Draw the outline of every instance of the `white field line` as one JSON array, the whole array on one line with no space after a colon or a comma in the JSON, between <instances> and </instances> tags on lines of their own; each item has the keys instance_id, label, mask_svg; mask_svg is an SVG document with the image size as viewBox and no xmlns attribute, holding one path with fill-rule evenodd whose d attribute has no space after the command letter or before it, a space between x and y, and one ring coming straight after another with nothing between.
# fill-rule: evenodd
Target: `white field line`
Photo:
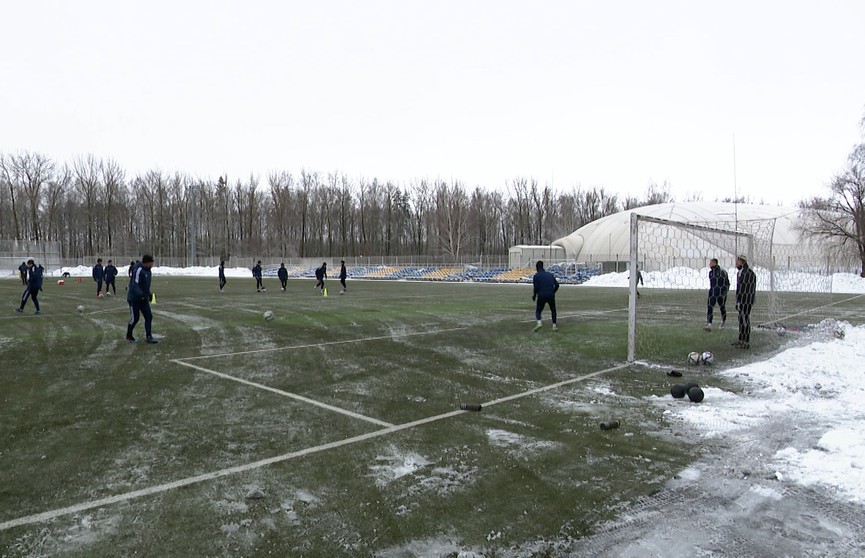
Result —
<instances>
[{"instance_id":1,"label":"white field line","mask_svg":"<svg viewBox=\"0 0 865 558\"><path fill-rule=\"evenodd\" d=\"M482 407L490 406L529 396L539 393L552 390L560 387L578 382L601 375L629 367L629 362L602 370L566 380L556 383L529 390L516 394L500 398L483 404Z\"/></svg>"},{"instance_id":2,"label":"white field line","mask_svg":"<svg viewBox=\"0 0 865 558\"><path fill-rule=\"evenodd\" d=\"M328 443L249 463L202 474L171 482L57 509L18 518L0 523L0 531L51 520L64 515L68 515L164 492L186 486L264 467L270 465L364 441L459 415L471 411L457 410L406 423L385 428L338 441ZM563 385L577 382L629 366L625 364L603 370L498 399L482 405L488 406L554 389Z\"/></svg>"},{"instance_id":3,"label":"white field line","mask_svg":"<svg viewBox=\"0 0 865 558\"><path fill-rule=\"evenodd\" d=\"M225 353L204 355L174 359L175 362L205 359L221 357L227 357L272 352L292 350L307 348L314 348L346 344L361 343L370 341L387 340L392 340L397 338L430 335L465 330L466 327L450 328L430 331L407 333L397 333L389 335L373 337L368 337L345 340L305 344L263 349Z\"/></svg>"},{"instance_id":4,"label":"white field line","mask_svg":"<svg viewBox=\"0 0 865 558\"><path fill-rule=\"evenodd\" d=\"M176 359L172 359L171 362L226 379L281 395L306 403L348 416L369 422L384 427L391 427L393 424L363 415L305 397L294 393L288 392L250 381L212 370Z\"/></svg>"}]
</instances>

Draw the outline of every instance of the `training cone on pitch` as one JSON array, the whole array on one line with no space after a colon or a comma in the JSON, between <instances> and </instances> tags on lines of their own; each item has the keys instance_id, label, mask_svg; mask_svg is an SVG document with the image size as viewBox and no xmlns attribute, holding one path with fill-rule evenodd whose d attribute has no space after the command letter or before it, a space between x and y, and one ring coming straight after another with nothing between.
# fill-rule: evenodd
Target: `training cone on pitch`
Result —
<instances>
[{"instance_id":1,"label":"training cone on pitch","mask_svg":"<svg viewBox=\"0 0 865 558\"><path fill-rule=\"evenodd\" d=\"M157 303L157 301L155 293L151 293L150 302L150 303L155 304Z\"/></svg>"},{"instance_id":2,"label":"training cone on pitch","mask_svg":"<svg viewBox=\"0 0 865 558\"><path fill-rule=\"evenodd\" d=\"M328 296L327 290L325 287L323 290L323 296L326 297Z\"/></svg>"}]
</instances>

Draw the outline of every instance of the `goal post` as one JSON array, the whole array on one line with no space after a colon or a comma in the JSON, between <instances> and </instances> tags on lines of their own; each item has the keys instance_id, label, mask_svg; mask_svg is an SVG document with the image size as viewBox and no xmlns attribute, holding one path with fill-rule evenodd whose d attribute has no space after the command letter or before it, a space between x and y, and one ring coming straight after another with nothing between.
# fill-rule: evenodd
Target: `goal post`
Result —
<instances>
[{"instance_id":1,"label":"goal post","mask_svg":"<svg viewBox=\"0 0 865 558\"><path fill-rule=\"evenodd\" d=\"M736 277L735 260L740 255L744 255L757 278L757 296L751 315L752 328L770 329L787 318L800 315L809 303L803 293L831 293L832 279L825 265L825 255L819 246L803 241L796 244L775 244L774 239L776 219L705 222L682 222L649 217L632 212L630 216L628 331L627 361L633 362L637 360L661 363L680 361L686 345L694 342L694 331L702 329L708 322L708 282L709 260L715 258L728 274L730 285L725 307L728 335L700 339L708 351L723 338L727 343L736 339L737 315L735 304ZM713 332L722 324L720 306L713 306ZM641 274L644 284L638 284Z\"/></svg>"}]
</instances>

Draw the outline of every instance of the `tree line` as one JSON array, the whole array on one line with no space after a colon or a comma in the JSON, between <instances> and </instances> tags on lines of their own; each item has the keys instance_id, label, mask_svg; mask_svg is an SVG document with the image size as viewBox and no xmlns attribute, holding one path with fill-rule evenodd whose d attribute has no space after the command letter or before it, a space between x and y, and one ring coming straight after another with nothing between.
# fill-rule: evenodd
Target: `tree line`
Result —
<instances>
[{"instance_id":1,"label":"tree line","mask_svg":"<svg viewBox=\"0 0 865 558\"><path fill-rule=\"evenodd\" d=\"M455 262L466 256L506 255L510 246L518 244L547 244L596 219L631 207L673 201L668 185L649 184L643 197L623 197L599 187L557 190L532 178L514 177L503 191L467 186L459 180L421 179L402 184L376 179L352 179L342 173L274 172L265 177L200 179L181 172L169 173L156 169L130 176L116 160L86 155L61 163L39 153L27 152L0 153L0 238L58 243L65 259L87 258L101 254L138 254L149 252L158 257L188 258L195 256L285 257L427 256Z\"/></svg>"}]
</instances>

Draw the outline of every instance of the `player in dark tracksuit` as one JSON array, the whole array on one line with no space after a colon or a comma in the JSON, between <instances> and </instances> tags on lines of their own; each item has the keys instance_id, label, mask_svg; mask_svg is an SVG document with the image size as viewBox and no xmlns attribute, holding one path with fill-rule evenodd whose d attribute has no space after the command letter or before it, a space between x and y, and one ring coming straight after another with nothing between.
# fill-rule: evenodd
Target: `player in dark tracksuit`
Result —
<instances>
[{"instance_id":1,"label":"player in dark tracksuit","mask_svg":"<svg viewBox=\"0 0 865 558\"><path fill-rule=\"evenodd\" d=\"M322 266L315 270L315 275L317 282L314 288L320 288L322 293L323 293L325 289L325 285L324 280L327 279L327 275L326 262L323 262Z\"/></svg>"},{"instance_id":2,"label":"player in dark tracksuit","mask_svg":"<svg viewBox=\"0 0 865 558\"><path fill-rule=\"evenodd\" d=\"M225 264L224 260L221 260L218 270L219 284L219 290L222 292L227 282L226 280L224 268Z\"/></svg>"},{"instance_id":3,"label":"player in dark tracksuit","mask_svg":"<svg viewBox=\"0 0 865 558\"><path fill-rule=\"evenodd\" d=\"M256 279L256 286L257 292L266 292L266 290L263 286L262 275L261 261L259 260L252 270L253 277Z\"/></svg>"},{"instance_id":4,"label":"player in dark tracksuit","mask_svg":"<svg viewBox=\"0 0 865 558\"><path fill-rule=\"evenodd\" d=\"M281 284L281 290L285 292L287 283L288 273L284 263L281 263L280 267L277 272L278 278Z\"/></svg>"},{"instance_id":5,"label":"player in dark tracksuit","mask_svg":"<svg viewBox=\"0 0 865 558\"><path fill-rule=\"evenodd\" d=\"M713 310L716 303L719 307L722 319L720 328L724 329L727 315L725 304L730 284L727 272L718 265L718 259L712 258L709 264L710 269L708 274L709 282L707 318L707 322L703 329L711 332L713 319Z\"/></svg>"},{"instance_id":6,"label":"player in dark tracksuit","mask_svg":"<svg viewBox=\"0 0 865 558\"><path fill-rule=\"evenodd\" d=\"M33 259L27 261L27 285L22 295L20 306L15 310L19 313L22 313L28 298L32 298L35 309L35 314L41 314L40 306L38 300L38 293L42 290L43 276L43 268L40 266L36 266Z\"/></svg>"},{"instance_id":7,"label":"player in dark tracksuit","mask_svg":"<svg viewBox=\"0 0 865 558\"><path fill-rule=\"evenodd\" d=\"M113 294L116 295L116 285L115 281L118 271L116 267L112 264L112 260L109 259L106 266L104 268L105 292L106 295L112 295L111 291L113 290Z\"/></svg>"},{"instance_id":8,"label":"player in dark tracksuit","mask_svg":"<svg viewBox=\"0 0 865 558\"><path fill-rule=\"evenodd\" d=\"M341 294L345 293L347 289L346 282L347 275L347 271L344 260L341 260L341 267L339 275L339 279L342 287L340 291L340 295Z\"/></svg>"},{"instance_id":9,"label":"player in dark tracksuit","mask_svg":"<svg viewBox=\"0 0 865 558\"><path fill-rule=\"evenodd\" d=\"M92 275L93 279L97 284L97 297L101 297L104 277L104 271L101 258L98 258L96 264L92 270Z\"/></svg>"},{"instance_id":10,"label":"player in dark tracksuit","mask_svg":"<svg viewBox=\"0 0 865 558\"><path fill-rule=\"evenodd\" d=\"M26 262L22 262L18 269L19 271L19 276L21 280L23 285L27 285L28 281L28 266Z\"/></svg>"},{"instance_id":11,"label":"player in dark tracksuit","mask_svg":"<svg viewBox=\"0 0 865 558\"><path fill-rule=\"evenodd\" d=\"M737 279L736 308L738 312L739 330L739 336L737 341L731 344L736 347L746 349L750 348L750 313L755 300L756 286L756 275L749 267L745 256L739 256L736 261L736 266L738 270Z\"/></svg>"},{"instance_id":12,"label":"player in dark tracksuit","mask_svg":"<svg viewBox=\"0 0 865 558\"><path fill-rule=\"evenodd\" d=\"M554 276L544 269L544 265L542 261L538 261L536 265L536 273L533 278L533 295L532 300L536 302L536 306L535 317L537 321L534 331L539 331L542 327L541 313L545 305L549 305L552 319L552 327L553 331L557 331L557 313L555 299L555 294L559 288L559 284Z\"/></svg>"},{"instance_id":13,"label":"player in dark tracksuit","mask_svg":"<svg viewBox=\"0 0 865 558\"><path fill-rule=\"evenodd\" d=\"M131 343L137 342L133 335L133 331L141 316L144 316L146 339L147 343L154 344L159 342L152 337L152 314L150 306L151 294L151 270L154 264L154 258L149 255L144 255L140 263L134 268L128 290L127 299L130 310L130 320L127 327L126 340Z\"/></svg>"}]
</instances>

